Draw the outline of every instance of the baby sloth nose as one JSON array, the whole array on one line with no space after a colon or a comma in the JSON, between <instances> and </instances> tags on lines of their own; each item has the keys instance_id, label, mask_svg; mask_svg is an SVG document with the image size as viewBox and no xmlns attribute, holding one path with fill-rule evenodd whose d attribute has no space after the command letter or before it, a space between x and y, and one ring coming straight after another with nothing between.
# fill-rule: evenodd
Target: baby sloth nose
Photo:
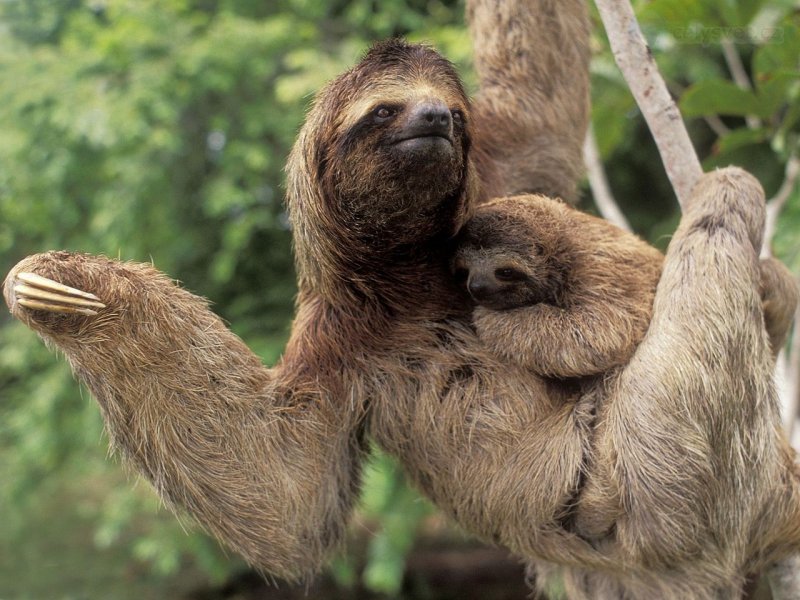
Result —
<instances>
[{"instance_id":1,"label":"baby sloth nose","mask_svg":"<svg viewBox=\"0 0 800 600\"><path fill-rule=\"evenodd\" d=\"M451 138L452 118L451 113L447 105L440 101L424 101L415 106L411 111L408 118L407 125L408 130L412 130L417 136L438 136Z\"/></svg>"},{"instance_id":2,"label":"baby sloth nose","mask_svg":"<svg viewBox=\"0 0 800 600\"><path fill-rule=\"evenodd\" d=\"M467 284L468 291L475 301L480 302L484 300L494 292L497 287L488 278L478 275L470 277Z\"/></svg>"}]
</instances>

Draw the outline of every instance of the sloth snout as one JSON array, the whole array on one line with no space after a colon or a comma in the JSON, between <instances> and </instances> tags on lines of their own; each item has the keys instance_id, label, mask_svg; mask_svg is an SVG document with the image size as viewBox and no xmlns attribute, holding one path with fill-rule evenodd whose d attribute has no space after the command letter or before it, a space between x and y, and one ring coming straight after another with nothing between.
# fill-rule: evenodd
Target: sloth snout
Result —
<instances>
[{"instance_id":1,"label":"sloth snout","mask_svg":"<svg viewBox=\"0 0 800 600\"><path fill-rule=\"evenodd\" d=\"M467 285L468 290L473 299L479 302L486 299L496 287L488 278L479 276L474 276L469 278Z\"/></svg>"},{"instance_id":2,"label":"sloth snout","mask_svg":"<svg viewBox=\"0 0 800 600\"><path fill-rule=\"evenodd\" d=\"M406 138L436 136L451 139L452 135L452 115L447 105L440 101L424 101L413 107L408 116L404 132Z\"/></svg>"}]
</instances>

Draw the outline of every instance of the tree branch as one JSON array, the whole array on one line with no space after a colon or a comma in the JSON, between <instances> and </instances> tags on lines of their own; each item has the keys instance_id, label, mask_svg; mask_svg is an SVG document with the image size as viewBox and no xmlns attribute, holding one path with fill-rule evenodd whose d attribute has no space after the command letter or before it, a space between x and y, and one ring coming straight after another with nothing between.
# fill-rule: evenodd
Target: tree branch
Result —
<instances>
[{"instance_id":1,"label":"tree branch","mask_svg":"<svg viewBox=\"0 0 800 600\"><path fill-rule=\"evenodd\" d=\"M729 133L730 133L730 129L726 126L719 116L715 115L707 115L702 118L707 124L718 137L723 137Z\"/></svg>"},{"instance_id":2,"label":"tree branch","mask_svg":"<svg viewBox=\"0 0 800 600\"><path fill-rule=\"evenodd\" d=\"M793 152L786 163L784 180L781 186L775 195L767 203L767 208L764 238L761 254L762 258L771 256L771 245L775 232L778 218L784 206L794 190L800 173L800 158L798 158L797 153Z\"/></svg>"},{"instance_id":3,"label":"tree branch","mask_svg":"<svg viewBox=\"0 0 800 600\"><path fill-rule=\"evenodd\" d=\"M723 38L720 43L726 63L735 83L740 88L748 91L752 90L752 85L733 41L728 38ZM748 114L745 119L748 127L751 129L759 128L762 124L759 118Z\"/></svg>"},{"instance_id":4,"label":"tree branch","mask_svg":"<svg viewBox=\"0 0 800 600\"><path fill-rule=\"evenodd\" d=\"M800 307L795 315L792 333L792 341L788 350L785 348L780 351L776 363L776 382L778 386L779 397L783 420L785 429L790 440L797 421L797 415L800 408L800 326ZM778 217L795 188L800 172L800 159L794 151L786 163L784 180L778 191L767 203L765 229L761 253L761 258L772 257L772 243L777 225Z\"/></svg>"},{"instance_id":5,"label":"tree branch","mask_svg":"<svg viewBox=\"0 0 800 600\"><path fill-rule=\"evenodd\" d=\"M639 27L629 0L595 0L608 36L615 59L627 82L646 120L656 142L668 176L682 207L688 201L691 190L702 174L702 169L677 107L668 90Z\"/></svg>"},{"instance_id":6,"label":"tree branch","mask_svg":"<svg viewBox=\"0 0 800 600\"><path fill-rule=\"evenodd\" d=\"M784 425L790 441L797 421L797 415L800 408L800 329L798 325L800 321L800 308L796 310L792 334L792 341L788 350L781 350L784 357L784 376L782 380L784 387L781 394L781 405L784 411Z\"/></svg>"},{"instance_id":7,"label":"tree branch","mask_svg":"<svg viewBox=\"0 0 800 600\"><path fill-rule=\"evenodd\" d=\"M588 128L584 144L584 159L586 166L589 183L596 204L603 218L626 231L632 231L626 218L620 209L611 191L599 153L592 124Z\"/></svg>"}]
</instances>

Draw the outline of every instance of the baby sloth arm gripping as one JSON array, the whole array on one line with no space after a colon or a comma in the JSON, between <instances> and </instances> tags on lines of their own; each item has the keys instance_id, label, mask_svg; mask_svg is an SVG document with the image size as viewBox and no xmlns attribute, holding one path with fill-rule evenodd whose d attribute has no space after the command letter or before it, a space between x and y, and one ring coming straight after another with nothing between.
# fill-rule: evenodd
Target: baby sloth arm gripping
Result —
<instances>
[{"instance_id":1,"label":"baby sloth arm gripping","mask_svg":"<svg viewBox=\"0 0 800 600\"><path fill-rule=\"evenodd\" d=\"M478 334L490 349L507 360L516 362L540 375L563 378L593 375L627 363L646 331L650 321L653 299L663 263L663 255L637 237L618 228L603 220L580 212L560 202L540 196L520 196L495 200L481 206L459 235L460 242L454 262L456 276L465 282L468 291L478 305L473 316Z\"/></svg>"}]
</instances>

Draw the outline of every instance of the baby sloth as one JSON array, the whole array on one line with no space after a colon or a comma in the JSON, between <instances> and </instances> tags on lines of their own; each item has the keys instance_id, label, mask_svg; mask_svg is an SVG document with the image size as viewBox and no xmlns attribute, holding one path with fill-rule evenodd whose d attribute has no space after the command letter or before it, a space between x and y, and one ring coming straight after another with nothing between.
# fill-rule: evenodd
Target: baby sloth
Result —
<instances>
[{"instance_id":1,"label":"baby sloth","mask_svg":"<svg viewBox=\"0 0 800 600\"><path fill-rule=\"evenodd\" d=\"M456 277L463 282L476 304L474 323L480 338L494 352L543 376L561 378L595 375L627 363L646 332L650 321L655 290L661 274L663 255L639 238L599 218L585 214L561 202L541 196L528 195L498 199L481 206L462 231L453 264Z\"/></svg>"}]
</instances>

